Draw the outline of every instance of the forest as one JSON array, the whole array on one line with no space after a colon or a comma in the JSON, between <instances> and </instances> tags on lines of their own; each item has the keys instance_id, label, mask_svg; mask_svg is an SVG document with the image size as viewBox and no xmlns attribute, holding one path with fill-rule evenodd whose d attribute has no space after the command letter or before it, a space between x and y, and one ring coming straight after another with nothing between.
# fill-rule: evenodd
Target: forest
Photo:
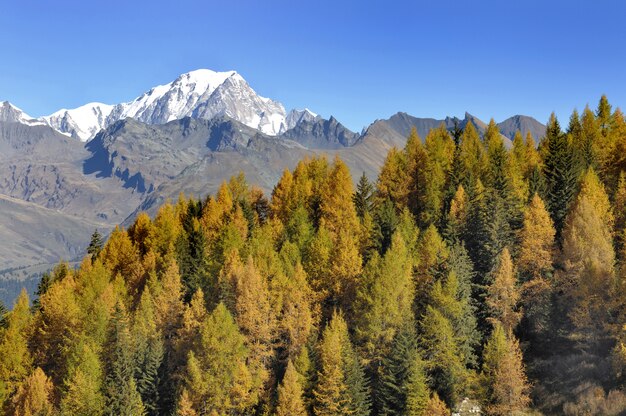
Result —
<instances>
[{"instance_id":1,"label":"forest","mask_svg":"<svg viewBox=\"0 0 626 416\"><path fill-rule=\"evenodd\" d=\"M32 300L24 290L14 304L0 309L0 415L45 415L278 415L382 415L435 416L452 415L466 397L489 415L620 415L626 410L626 118L602 96L596 110L574 111L564 129L553 114L541 139L517 134L509 147L492 119L482 138L471 123L448 132L444 126L432 130L423 140L413 130L403 149L391 148L375 182L362 175L355 186L351 173L341 159L311 158L284 172L269 197L239 174L221 186L216 194L198 199L184 195L161 206L154 219L142 212L128 229L116 228L105 241L96 230L82 264L75 269L63 262L43 277Z\"/></svg>"}]
</instances>

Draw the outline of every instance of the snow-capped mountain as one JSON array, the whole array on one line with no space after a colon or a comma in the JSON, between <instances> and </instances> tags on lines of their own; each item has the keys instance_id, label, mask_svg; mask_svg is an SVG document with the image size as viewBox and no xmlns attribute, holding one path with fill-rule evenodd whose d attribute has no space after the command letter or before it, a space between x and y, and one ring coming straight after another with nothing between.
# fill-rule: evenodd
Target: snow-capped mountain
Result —
<instances>
[{"instance_id":1,"label":"snow-capped mountain","mask_svg":"<svg viewBox=\"0 0 626 416\"><path fill-rule=\"evenodd\" d=\"M319 116L308 109L306 108L302 110L292 109L287 115L285 121L285 131L290 130L297 126L300 122L312 122L316 120Z\"/></svg>"},{"instance_id":2,"label":"snow-capped mountain","mask_svg":"<svg viewBox=\"0 0 626 416\"><path fill-rule=\"evenodd\" d=\"M183 74L171 83L156 86L132 101L111 106L94 102L72 110L63 110L39 119L64 134L77 137L84 141L90 140L99 131L122 119L133 118L148 124L164 124L170 121L187 117L206 119L211 119L217 116L225 115L266 134L274 136L286 130L286 113L284 107L279 102L259 96L236 71L217 72L206 69L200 69Z\"/></svg>"},{"instance_id":3,"label":"snow-capped mountain","mask_svg":"<svg viewBox=\"0 0 626 416\"><path fill-rule=\"evenodd\" d=\"M90 103L71 110L65 109L60 110L50 115L41 118L44 122L56 130L67 135L78 138L84 142L95 136L99 131L108 126L107 122L112 110L115 106L99 103Z\"/></svg>"},{"instance_id":4,"label":"snow-capped mountain","mask_svg":"<svg viewBox=\"0 0 626 416\"><path fill-rule=\"evenodd\" d=\"M28 125L40 125L44 123L31 117L23 111L9 102L5 101L0 103L0 121L5 122L15 122Z\"/></svg>"},{"instance_id":5,"label":"snow-capped mountain","mask_svg":"<svg viewBox=\"0 0 626 416\"><path fill-rule=\"evenodd\" d=\"M278 135L284 127L286 114L284 107L281 103L259 96L238 73L234 72L212 92L207 91L199 101L197 106L190 115L195 118L210 119L218 115L225 115L272 136Z\"/></svg>"}]
</instances>

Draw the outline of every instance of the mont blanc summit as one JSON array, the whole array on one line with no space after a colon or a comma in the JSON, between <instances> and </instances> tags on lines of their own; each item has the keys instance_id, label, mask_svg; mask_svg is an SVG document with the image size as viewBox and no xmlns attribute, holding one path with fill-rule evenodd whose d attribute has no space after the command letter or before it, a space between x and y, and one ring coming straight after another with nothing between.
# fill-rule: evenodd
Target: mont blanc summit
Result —
<instances>
[{"instance_id":1,"label":"mont blanc summit","mask_svg":"<svg viewBox=\"0 0 626 416\"><path fill-rule=\"evenodd\" d=\"M273 137L288 129L286 110L281 103L258 95L241 75L235 71L217 72L207 69L200 69L179 75L174 81L167 84L156 86L129 102L112 105L97 103L91 103L72 109L63 109L37 120L48 125L61 133L78 138L82 141L89 141L100 131L119 120L132 118L147 124L164 124L171 121L188 117L208 120L218 116L226 116Z\"/></svg>"}]
</instances>

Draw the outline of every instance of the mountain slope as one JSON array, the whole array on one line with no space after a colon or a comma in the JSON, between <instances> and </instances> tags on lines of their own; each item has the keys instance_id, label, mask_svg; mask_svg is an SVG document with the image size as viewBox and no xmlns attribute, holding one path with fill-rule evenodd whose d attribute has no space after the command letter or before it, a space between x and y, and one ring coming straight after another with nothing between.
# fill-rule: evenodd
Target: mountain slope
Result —
<instances>
[{"instance_id":1,"label":"mountain slope","mask_svg":"<svg viewBox=\"0 0 626 416\"><path fill-rule=\"evenodd\" d=\"M112 226L108 224L96 221L91 221L50 209L44 208L36 204L3 195L0 195L0 235L2 239L0 246L0 271L42 263L55 263L62 259L71 260L82 256L88 244L91 233L97 228L105 235Z\"/></svg>"},{"instance_id":2,"label":"mountain slope","mask_svg":"<svg viewBox=\"0 0 626 416\"><path fill-rule=\"evenodd\" d=\"M511 117L498 124L501 133L512 140L517 130L521 132L524 138L529 131L537 144L546 132L546 126L529 116L517 115L512 117Z\"/></svg>"},{"instance_id":3,"label":"mountain slope","mask_svg":"<svg viewBox=\"0 0 626 416\"><path fill-rule=\"evenodd\" d=\"M95 175L84 172L84 163L90 157L90 153L81 142L61 134L47 126L29 126L17 123L0 123L0 193L9 196L93 221L104 221L114 225L125 217L125 211L130 210L140 202L141 196L128 189L123 188L118 178L100 178Z\"/></svg>"},{"instance_id":4,"label":"mountain slope","mask_svg":"<svg viewBox=\"0 0 626 416\"><path fill-rule=\"evenodd\" d=\"M296 122L294 127L282 134L281 137L293 140L311 149L336 149L353 145L358 140L359 135L351 131L341 124L338 120L331 116L328 121L320 117L311 118L304 115Z\"/></svg>"}]
</instances>

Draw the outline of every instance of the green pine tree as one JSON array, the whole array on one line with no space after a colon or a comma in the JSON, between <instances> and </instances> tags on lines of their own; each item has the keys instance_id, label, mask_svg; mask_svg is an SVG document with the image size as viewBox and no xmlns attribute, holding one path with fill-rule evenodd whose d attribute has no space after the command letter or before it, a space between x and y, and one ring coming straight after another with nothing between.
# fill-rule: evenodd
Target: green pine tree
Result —
<instances>
[{"instance_id":1,"label":"green pine tree","mask_svg":"<svg viewBox=\"0 0 626 416\"><path fill-rule=\"evenodd\" d=\"M374 186L369 180L364 171L360 178L355 192L353 196L353 200L357 214L360 219L363 219L366 213L371 213L373 207L374 193Z\"/></svg>"},{"instance_id":2,"label":"green pine tree","mask_svg":"<svg viewBox=\"0 0 626 416\"><path fill-rule=\"evenodd\" d=\"M104 367L106 407L105 414L125 416L140 416L145 414L145 409L138 391L134 376L136 367L133 357L132 343L126 313L122 305L118 303L115 307L110 323L105 346L104 355L107 359Z\"/></svg>"},{"instance_id":3,"label":"green pine tree","mask_svg":"<svg viewBox=\"0 0 626 416\"><path fill-rule=\"evenodd\" d=\"M429 398L429 393L424 366L417 345L417 337L413 323L407 323L396 335L391 351L385 358L380 368L379 380L376 384L375 407L377 414L386 415L422 415Z\"/></svg>"},{"instance_id":4,"label":"green pine tree","mask_svg":"<svg viewBox=\"0 0 626 416\"><path fill-rule=\"evenodd\" d=\"M544 174L546 179L547 191L546 200L548 209L554 222L557 238L559 242L561 234L570 205L576 192L578 176L575 158L566 136L562 132L556 116L552 113L546 129L546 135L543 145L545 148L546 154L544 158Z\"/></svg>"},{"instance_id":5,"label":"green pine tree","mask_svg":"<svg viewBox=\"0 0 626 416\"><path fill-rule=\"evenodd\" d=\"M104 245L102 236L96 228L91 237L90 243L87 249L87 252L91 257L93 263L103 248Z\"/></svg>"}]
</instances>

